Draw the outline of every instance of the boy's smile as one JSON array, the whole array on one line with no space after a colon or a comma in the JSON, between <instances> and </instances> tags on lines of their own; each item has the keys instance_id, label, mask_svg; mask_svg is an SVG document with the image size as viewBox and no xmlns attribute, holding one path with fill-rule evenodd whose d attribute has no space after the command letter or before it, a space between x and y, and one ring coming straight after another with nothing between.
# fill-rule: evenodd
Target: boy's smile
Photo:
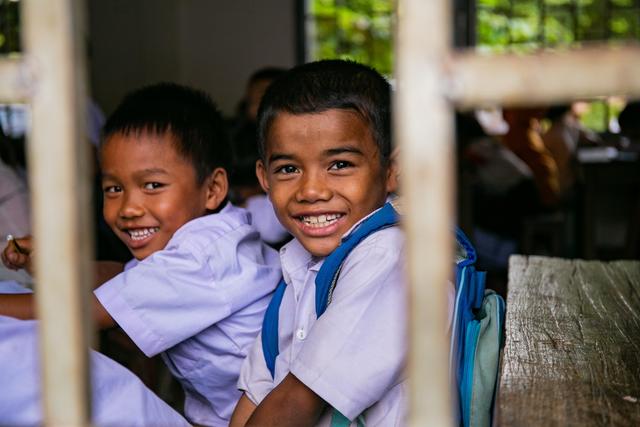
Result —
<instances>
[{"instance_id":1,"label":"boy's smile","mask_svg":"<svg viewBox=\"0 0 640 427\"><path fill-rule=\"evenodd\" d=\"M396 189L395 167L392 162L388 167L383 166L379 151L366 121L356 111L333 109L324 112L297 115L280 112L273 120L266 141L266 165L260 160L257 165L257 175L264 189L268 192L280 222L290 231L311 254L323 257L332 252L339 244L343 235L356 223L374 210L383 205L388 193Z\"/></svg>"},{"instance_id":2,"label":"boy's smile","mask_svg":"<svg viewBox=\"0 0 640 427\"><path fill-rule=\"evenodd\" d=\"M221 199L212 191L209 178L202 185L198 185L195 170L192 164L177 152L171 135L143 132L124 135L120 133L112 135L106 140L101 152L102 180L104 199L103 213L105 220L119 238L123 241L138 260L142 260L153 253L164 248L175 232L184 224L216 208Z\"/></svg>"}]
</instances>

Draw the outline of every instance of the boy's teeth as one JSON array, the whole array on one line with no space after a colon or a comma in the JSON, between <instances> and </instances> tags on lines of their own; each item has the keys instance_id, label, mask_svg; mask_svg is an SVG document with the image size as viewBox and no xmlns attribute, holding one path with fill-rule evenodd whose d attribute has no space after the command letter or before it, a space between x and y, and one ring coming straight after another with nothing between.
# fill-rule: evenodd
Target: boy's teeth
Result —
<instances>
[{"instance_id":1,"label":"boy's teeth","mask_svg":"<svg viewBox=\"0 0 640 427\"><path fill-rule=\"evenodd\" d=\"M300 220L306 224L306 225L314 227L324 227L329 225L335 221L343 215L339 214L324 214L317 216L302 216Z\"/></svg>"},{"instance_id":2,"label":"boy's teeth","mask_svg":"<svg viewBox=\"0 0 640 427\"><path fill-rule=\"evenodd\" d=\"M141 240L147 237L148 237L158 231L159 230L158 226L153 228L137 229L133 230L129 230L129 234L133 240Z\"/></svg>"}]
</instances>

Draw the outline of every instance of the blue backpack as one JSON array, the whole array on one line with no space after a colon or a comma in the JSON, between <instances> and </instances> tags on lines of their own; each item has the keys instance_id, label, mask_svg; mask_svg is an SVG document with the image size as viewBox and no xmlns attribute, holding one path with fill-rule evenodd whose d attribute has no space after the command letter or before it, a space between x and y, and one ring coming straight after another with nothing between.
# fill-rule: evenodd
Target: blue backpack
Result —
<instances>
[{"instance_id":1,"label":"blue backpack","mask_svg":"<svg viewBox=\"0 0 640 427\"><path fill-rule=\"evenodd\" d=\"M451 382L456 385L456 412L458 424L466 427L487 426L491 425L496 393L500 354L504 341L504 319L505 307L504 300L492 290L485 290L485 273L475 270L476 251L462 231L458 229L456 233L457 250L456 255L456 295L452 325L449 356L449 369Z\"/></svg>"},{"instance_id":2,"label":"blue backpack","mask_svg":"<svg viewBox=\"0 0 640 427\"><path fill-rule=\"evenodd\" d=\"M400 216L390 203L386 203L383 207L358 225L325 260L315 280L316 290L315 304L317 317L322 315L330 302L344 261L353 249L364 239L376 231L396 225ZM465 254L473 254L464 258L464 268L461 268L461 262L457 262L456 283L456 304L452 334L451 349L456 352L465 349L464 345L453 345L454 341L466 338L466 326L475 322L476 317L472 311L476 306L477 295L484 295L484 273L478 273L472 268L475 261L475 252L463 233L458 230L457 235L458 242L466 248ZM278 331L279 309L286 287L285 280L281 280L266 311L262 328L262 346L266 364L272 376L275 376L275 360L279 353L278 342ZM473 364L460 354L450 359L450 369L454 366L457 373L459 367L462 373L473 374L474 370L462 369L463 362ZM348 427L351 421L334 409L331 425L335 427ZM451 378L456 380L457 390L462 390L460 381L464 377L457 374ZM358 426L364 426L364 420L362 416L355 420ZM484 367L480 365L480 369L476 369L474 375L479 375ZM468 278L463 286L459 285L461 279ZM483 287L474 293L473 289L479 286ZM491 409L487 408L487 420ZM484 337L486 333L475 334ZM472 348L469 344L466 348L470 351ZM482 277L479 282L474 277ZM492 384L496 384L494 375ZM456 334L456 329L463 332ZM482 343L487 339L476 341ZM466 296L460 299L461 293ZM484 354L481 350L478 354Z\"/></svg>"}]
</instances>

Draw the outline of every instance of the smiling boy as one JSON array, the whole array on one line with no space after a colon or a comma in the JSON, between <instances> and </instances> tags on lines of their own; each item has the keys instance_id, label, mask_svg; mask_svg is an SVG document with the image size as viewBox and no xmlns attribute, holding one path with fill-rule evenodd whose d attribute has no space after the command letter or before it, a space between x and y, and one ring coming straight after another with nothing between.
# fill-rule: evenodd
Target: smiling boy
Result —
<instances>
[{"instance_id":1,"label":"smiling boy","mask_svg":"<svg viewBox=\"0 0 640 427\"><path fill-rule=\"evenodd\" d=\"M280 250L285 288L278 314L278 353L272 374L266 362L261 340L257 340L242 369L238 387L245 392L235 410L231 425L287 426L330 425L337 412L354 425L364 419L365 424L390 426L403 425L407 388L403 372L406 353L406 296L402 268L404 255L402 231L397 227L386 228L367 237L346 257L330 303L322 315L317 318L315 308L315 279L325 259L358 224L384 204L387 197L397 188L396 167L391 157L390 126L390 88L385 79L368 67L347 61L327 60L296 67L278 80L267 90L259 111L259 138L262 158L257 164L257 173L261 184L271 199L278 218L295 239Z\"/></svg>"},{"instance_id":2,"label":"smiling boy","mask_svg":"<svg viewBox=\"0 0 640 427\"><path fill-rule=\"evenodd\" d=\"M209 426L226 426L241 392L235 388L241 364L260 328L264 311L281 274L276 252L262 243L246 211L227 203L227 169L231 153L226 141L222 119L208 96L202 92L172 84L158 84L141 89L127 96L105 124L100 156L101 163L105 221L130 250L135 259L119 274L96 289L94 302L96 319L101 327L113 326L114 320L148 357L160 353L172 374L179 380L185 391L185 414L192 423ZM11 308L0 299L0 313L22 318L30 317L2 310ZM19 255L14 252L4 258Z\"/></svg>"}]
</instances>

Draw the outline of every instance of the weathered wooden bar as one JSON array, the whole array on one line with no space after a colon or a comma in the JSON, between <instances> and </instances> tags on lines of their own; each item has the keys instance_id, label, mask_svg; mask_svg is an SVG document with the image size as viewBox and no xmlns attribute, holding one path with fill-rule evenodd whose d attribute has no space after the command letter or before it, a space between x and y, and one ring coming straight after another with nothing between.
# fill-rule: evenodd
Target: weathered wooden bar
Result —
<instances>
[{"instance_id":1,"label":"weathered wooden bar","mask_svg":"<svg viewBox=\"0 0 640 427\"><path fill-rule=\"evenodd\" d=\"M604 44L600 44L563 51L544 51L528 55L506 54L482 55L473 51L457 52L451 55L445 65L450 74L449 94L459 107L465 109L485 105L545 105L600 96L615 95L640 96L640 44L615 47Z\"/></svg>"},{"instance_id":2,"label":"weathered wooden bar","mask_svg":"<svg viewBox=\"0 0 640 427\"><path fill-rule=\"evenodd\" d=\"M33 74L33 80L29 89L32 114L32 128L28 143L28 156L34 232L37 255L35 268L37 287L36 295L38 316L40 320L40 336L45 424L49 426L75 426L88 425L90 418L90 393L88 375L88 344L92 321L88 314L88 299L91 274L89 261L93 258L93 243L90 225L90 165L89 148L85 138L85 104L87 99L84 60L85 55L84 2L80 0L59 0L43 1L32 0L22 2L26 56Z\"/></svg>"},{"instance_id":3,"label":"weathered wooden bar","mask_svg":"<svg viewBox=\"0 0 640 427\"><path fill-rule=\"evenodd\" d=\"M623 261L603 262L516 255L510 258L506 324L506 344L503 357L498 405L498 424L502 426L625 426L640 425L640 261Z\"/></svg>"},{"instance_id":4,"label":"weathered wooden bar","mask_svg":"<svg viewBox=\"0 0 640 427\"><path fill-rule=\"evenodd\" d=\"M441 65L451 46L450 4L443 1L406 0L399 5L398 14L399 24L397 44L398 48L397 71L398 84L395 101L395 138L401 148L400 153L404 202L406 206L406 220L404 224L408 237L408 272L412 286L410 291L411 345L409 360L411 387L411 408L409 426L452 426L447 365L448 348L445 335L446 325L446 284L451 274L453 243L450 232L453 215L453 111L440 87L444 77Z\"/></svg>"}]
</instances>

